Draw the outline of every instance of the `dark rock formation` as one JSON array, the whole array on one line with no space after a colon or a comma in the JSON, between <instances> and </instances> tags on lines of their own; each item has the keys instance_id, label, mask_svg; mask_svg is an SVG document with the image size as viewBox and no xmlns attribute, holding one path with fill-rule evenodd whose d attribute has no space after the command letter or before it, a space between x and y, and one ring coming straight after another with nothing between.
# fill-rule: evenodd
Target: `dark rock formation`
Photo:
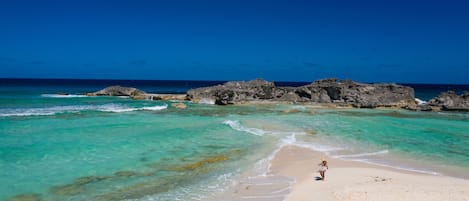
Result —
<instances>
[{"instance_id":1,"label":"dark rock formation","mask_svg":"<svg viewBox=\"0 0 469 201\"><path fill-rule=\"evenodd\" d=\"M356 107L366 108L385 107L403 107L409 105L415 105L414 90L410 87L394 84L370 84L358 83L348 80L339 82L335 79L325 79L316 81L308 85L297 87L275 87L275 84L261 79L245 82L228 82L222 85L193 89L187 92L187 98L195 102L204 99L214 100L216 104L223 105L262 100L297 102L330 103L341 105L350 105Z\"/></svg>"},{"instance_id":2,"label":"dark rock formation","mask_svg":"<svg viewBox=\"0 0 469 201\"><path fill-rule=\"evenodd\" d=\"M270 82L260 79L250 81L246 82L243 81L239 82L228 82L222 85L218 85L216 86L192 89L187 92L187 97L191 100L198 102L203 99L208 100L214 100L216 104L221 105L225 105L238 103L248 101L271 99L273 98L275 87L274 83Z\"/></svg>"},{"instance_id":3,"label":"dark rock formation","mask_svg":"<svg viewBox=\"0 0 469 201\"><path fill-rule=\"evenodd\" d=\"M111 87L108 87L93 93L89 93L86 95L91 96L128 96L134 99L145 99L145 92L135 88L129 87L113 86L109 86Z\"/></svg>"},{"instance_id":4,"label":"dark rock formation","mask_svg":"<svg viewBox=\"0 0 469 201\"><path fill-rule=\"evenodd\" d=\"M221 85L192 89L188 91L186 95L176 94L148 94L135 88L116 86L112 86L93 93L88 93L89 96L128 96L134 99L163 100L190 100L194 102L209 103L220 105L238 104L248 102L265 101L299 103L319 103L328 106L351 106L359 108L397 107L415 111L435 111L444 110L469 111L469 92L465 92L459 96L452 91L445 92L432 99L426 104L417 104L415 100L413 88L395 84L373 84L359 83L348 80L339 81L333 78L316 80L308 85L297 87L276 87L274 83L259 79L248 81L232 81ZM173 107L179 108L183 109L185 105L174 104Z\"/></svg>"},{"instance_id":5,"label":"dark rock formation","mask_svg":"<svg viewBox=\"0 0 469 201\"><path fill-rule=\"evenodd\" d=\"M428 105L433 106L440 107L442 111L443 110L460 111L469 111L469 92L465 92L461 95L457 95L454 91L449 91L441 93L438 97L433 98L429 102L428 100Z\"/></svg>"}]
</instances>

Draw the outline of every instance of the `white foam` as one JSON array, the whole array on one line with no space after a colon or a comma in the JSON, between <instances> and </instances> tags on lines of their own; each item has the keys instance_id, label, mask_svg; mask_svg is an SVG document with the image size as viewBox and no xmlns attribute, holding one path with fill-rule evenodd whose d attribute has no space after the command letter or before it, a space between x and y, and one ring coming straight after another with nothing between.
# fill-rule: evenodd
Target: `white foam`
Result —
<instances>
[{"instance_id":1,"label":"white foam","mask_svg":"<svg viewBox=\"0 0 469 201\"><path fill-rule=\"evenodd\" d=\"M238 131L244 132L260 136L262 136L266 133L264 130L255 128L250 128L242 126L239 121L233 120L226 120L222 123L228 125L232 128Z\"/></svg>"},{"instance_id":2,"label":"white foam","mask_svg":"<svg viewBox=\"0 0 469 201\"><path fill-rule=\"evenodd\" d=\"M75 98L90 97L90 96L83 95L69 94L41 94L42 97L53 98Z\"/></svg>"},{"instance_id":3,"label":"white foam","mask_svg":"<svg viewBox=\"0 0 469 201\"><path fill-rule=\"evenodd\" d=\"M116 106L109 107L102 109L98 110L100 111L107 112L116 112L114 113L129 112L133 111L144 110L157 111L165 109L169 106L168 105L156 106L148 106L140 108L128 107L123 106L119 105L114 105Z\"/></svg>"},{"instance_id":4,"label":"white foam","mask_svg":"<svg viewBox=\"0 0 469 201\"><path fill-rule=\"evenodd\" d=\"M151 106L139 108L129 107L124 105L116 104L105 104L103 105L78 105L62 106L58 106L39 108L26 108L4 109L0 109L0 117L21 116L45 116L58 114L65 113L76 113L82 111L90 111L115 112L117 113L122 112L128 112L140 110L147 110L156 111L166 109L168 105L156 106Z\"/></svg>"},{"instance_id":5,"label":"white foam","mask_svg":"<svg viewBox=\"0 0 469 201\"><path fill-rule=\"evenodd\" d=\"M146 110L157 111L166 109L168 106L169 105L161 105L163 106L158 106L144 107L141 109Z\"/></svg>"},{"instance_id":6,"label":"white foam","mask_svg":"<svg viewBox=\"0 0 469 201\"><path fill-rule=\"evenodd\" d=\"M115 107L111 107L109 108L99 109L99 111L106 112L112 112L116 113L127 112L136 111L139 109L137 108L129 108Z\"/></svg>"},{"instance_id":7,"label":"white foam","mask_svg":"<svg viewBox=\"0 0 469 201\"><path fill-rule=\"evenodd\" d=\"M360 157L369 156L381 155L389 153L389 151L387 150L381 150L381 151L366 153L353 154L347 155L336 155L332 157L339 158L356 158Z\"/></svg>"},{"instance_id":8,"label":"white foam","mask_svg":"<svg viewBox=\"0 0 469 201\"><path fill-rule=\"evenodd\" d=\"M45 116L57 114L54 112L20 112L18 113L4 113L0 114L0 117L19 116Z\"/></svg>"},{"instance_id":9,"label":"white foam","mask_svg":"<svg viewBox=\"0 0 469 201\"><path fill-rule=\"evenodd\" d=\"M203 99L200 99L198 103L203 104L209 104L214 105L215 104L215 100L206 98L201 98Z\"/></svg>"},{"instance_id":10,"label":"white foam","mask_svg":"<svg viewBox=\"0 0 469 201\"><path fill-rule=\"evenodd\" d=\"M295 134L293 134L288 136L287 136L281 139L280 142L281 145L279 146L283 146L282 147L287 145L291 145L296 143L296 138Z\"/></svg>"},{"instance_id":11,"label":"white foam","mask_svg":"<svg viewBox=\"0 0 469 201\"><path fill-rule=\"evenodd\" d=\"M313 150L314 151L322 152L328 154L331 152L344 150L346 148L334 146L328 145L312 142L297 142L293 145L297 146Z\"/></svg>"},{"instance_id":12,"label":"white foam","mask_svg":"<svg viewBox=\"0 0 469 201\"><path fill-rule=\"evenodd\" d=\"M382 163L373 162L367 159L346 159L342 158L343 160L350 161L354 161L361 162L374 165L391 168L401 170L407 171L420 173L434 175L442 175L441 173L432 171L423 170L414 168L397 166L393 165L390 165Z\"/></svg>"},{"instance_id":13,"label":"white foam","mask_svg":"<svg viewBox=\"0 0 469 201\"><path fill-rule=\"evenodd\" d=\"M37 116L52 115L60 113L64 113L68 112L73 113L78 112L82 110L88 110L93 109L93 106L81 105L77 105L75 106L58 106L42 108L27 108L5 109L0 109L0 116L6 117L11 116Z\"/></svg>"},{"instance_id":14,"label":"white foam","mask_svg":"<svg viewBox=\"0 0 469 201\"><path fill-rule=\"evenodd\" d=\"M427 104L427 101L424 101L420 99L416 98L415 99L415 100L419 106L420 105Z\"/></svg>"}]
</instances>

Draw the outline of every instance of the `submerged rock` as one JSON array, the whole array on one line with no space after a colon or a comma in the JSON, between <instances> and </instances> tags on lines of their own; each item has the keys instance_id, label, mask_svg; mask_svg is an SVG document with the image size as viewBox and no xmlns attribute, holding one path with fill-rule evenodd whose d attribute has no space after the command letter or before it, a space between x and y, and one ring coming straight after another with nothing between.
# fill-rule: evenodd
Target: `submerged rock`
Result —
<instances>
[{"instance_id":1,"label":"submerged rock","mask_svg":"<svg viewBox=\"0 0 469 201\"><path fill-rule=\"evenodd\" d=\"M73 183L57 186L52 187L49 191L54 194L63 195L74 195L79 194L85 192L85 187L88 183L89 184L111 178L112 177L106 176L84 176L86 177L81 177L76 179Z\"/></svg>"},{"instance_id":2,"label":"submerged rock","mask_svg":"<svg viewBox=\"0 0 469 201\"><path fill-rule=\"evenodd\" d=\"M59 195L74 195L79 194L85 192L85 190L84 185L77 184L73 183L75 184L70 184L59 186L52 187L50 190L51 193Z\"/></svg>"},{"instance_id":3,"label":"submerged rock","mask_svg":"<svg viewBox=\"0 0 469 201\"><path fill-rule=\"evenodd\" d=\"M41 199L40 200L40 195L35 193L30 193L32 194L22 194L11 197L6 199L5 201L40 201Z\"/></svg>"},{"instance_id":4,"label":"submerged rock","mask_svg":"<svg viewBox=\"0 0 469 201\"><path fill-rule=\"evenodd\" d=\"M82 185L88 184L91 183L96 182L110 178L111 177L103 176L84 176L86 177L81 177L76 179L73 184Z\"/></svg>"},{"instance_id":5,"label":"submerged rock","mask_svg":"<svg viewBox=\"0 0 469 201\"><path fill-rule=\"evenodd\" d=\"M465 92L461 95L457 95L454 91L448 91L442 93L438 96L428 101L428 105L433 106L439 107L443 110L462 111L469 111L469 92Z\"/></svg>"},{"instance_id":6,"label":"submerged rock","mask_svg":"<svg viewBox=\"0 0 469 201\"><path fill-rule=\"evenodd\" d=\"M187 105L183 103L172 103L171 106L179 109L186 109L187 107Z\"/></svg>"},{"instance_id":7,"label":"submerged rock","mask_svg":"<svg viewBox=\"0 0 469 201\"><path fill-rule=\"evenodd\" d=\"M174 170L178 171L182 171L195 170L209 164L214 163L221 162L225 161L229 159L227 156L223 155L216 155L218 156L214 156L206 158L202 160L187 164L177 167L174 168Z\"/></svg>"},{"instance_id":8,"label":"submerged rock","mask_svg":"<svg viewBox=\"0 0 469 201\"><path fill-rule=\"evenodd\" d=\"M138 175L139 174L133 171L117 171L119 172L115 172L114 175L120 177L129 177Z\"/></svg>"},{"instance_id":9,"label":"submerged rock","mask_svg":"<svg viewBox=\"0 0 469 201\"><path fill-rule=\"evenodd\" d=\"M132 98L133 99L145 99L145 92L135 88L130 87L114 86L110 86L96 92L91 93L87 93L88 96L128 96Z\"/></svg>"}]
</instances>

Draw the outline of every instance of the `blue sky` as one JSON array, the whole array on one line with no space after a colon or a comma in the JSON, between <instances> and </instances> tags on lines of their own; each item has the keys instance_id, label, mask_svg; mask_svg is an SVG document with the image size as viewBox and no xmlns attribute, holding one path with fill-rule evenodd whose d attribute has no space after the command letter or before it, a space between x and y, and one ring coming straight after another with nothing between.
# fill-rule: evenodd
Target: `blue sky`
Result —
<instances>
[{"instance_id":1,"label":"blue sky","mask_svg":"<svg viewBox=\"0 0 469 201\"><path fill-rule=\"evenodd\" d=\"M319 78L332 77L369 82L449 83L469 84L469 3L462 1L300 1L253 0L249 1L178 1L83 1L39 1L1 0L0 5L0 77L47 78L199 80L245 80L259 77L276 81L311 81Z\"/></svg>"}]
</instances>

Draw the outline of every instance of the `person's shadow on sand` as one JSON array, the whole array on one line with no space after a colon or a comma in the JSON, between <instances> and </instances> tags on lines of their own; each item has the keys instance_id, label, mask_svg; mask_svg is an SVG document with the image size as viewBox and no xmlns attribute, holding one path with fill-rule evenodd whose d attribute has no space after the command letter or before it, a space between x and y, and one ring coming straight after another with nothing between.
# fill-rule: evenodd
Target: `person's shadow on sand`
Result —
<instances>
[{"instance_id":1,"label":"person's shadow on sand","mask_svg":"<svg viewBox=\"0 0 469 201\"><path fill-rule=\"evenodd\" d=\"M321 181L323 179L321 177L317 176L315 177L315 181Z\"/></svg>"}]
</instances>

